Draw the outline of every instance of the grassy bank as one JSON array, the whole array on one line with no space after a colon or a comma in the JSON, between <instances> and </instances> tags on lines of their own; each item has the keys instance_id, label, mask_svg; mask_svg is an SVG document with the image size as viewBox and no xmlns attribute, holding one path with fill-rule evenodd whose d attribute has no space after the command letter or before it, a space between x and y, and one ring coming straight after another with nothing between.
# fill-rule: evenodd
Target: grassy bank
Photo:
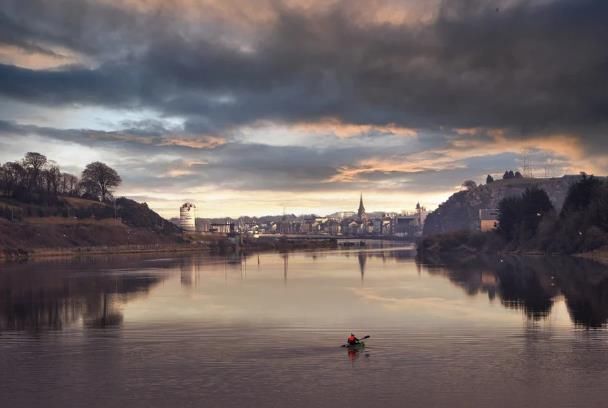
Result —
<instances>
[{"instance_id":1,"label":"grassy bank","mask_svg":"<svg viewBox=\"0 0 608 408\"><path fill-rule=\"evenodd\" d=\"M434 254L458 254L462 255L484 253L490 254L494 253L498 253L504 250L506 243L499 235L491 232L467 231L458 231L450 233L434 235L429 237L425 237L418 242L417 247L419 253Z\"/></svg>"},{"instance_id":2,"label":"grassy bank","mask_svg":"<svg viewBox=\"0 0 608 408\"><path fill-rule=\"evenodd\" d=\"M4 250L0 251L0 261L42 259L60 257L73 257L93 255L109 255L132 254L163 253L209 252L210 248L209 246L191 244L161 244L157 245L132 245L110 246L75 247L67 248L38 248L30 250L24 250L20 249L12 250Z\"/></svg>"},{"instance_id":3,"label":"grassy bank","mask_svg":"<svg viewBox=\"0 0 608 408\"><path fill-rule=\"evenodd\" d=\"M110 255L158 253L170 254L185 253L209 253L226 254L240 251L249 252L272 251L288 251L322 249L335 249L337 244L328 240L320 240L301 242L254 242L246 242L240 245L236 245L227 239L223 239L212 242L202 243L193 243L146 245L95 246L62 248L39 248L28 250L18 249L0 250L0 261L31 260L66 257L75 257L97 255Z\"/></svg>"}]
</instances>

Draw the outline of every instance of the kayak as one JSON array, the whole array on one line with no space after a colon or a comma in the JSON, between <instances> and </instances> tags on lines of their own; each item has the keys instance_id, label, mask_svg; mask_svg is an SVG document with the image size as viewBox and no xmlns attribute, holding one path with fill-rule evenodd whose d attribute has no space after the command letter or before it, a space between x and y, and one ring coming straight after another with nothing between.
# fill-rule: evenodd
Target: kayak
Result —
<instances>
[{"instance_id":1,"label":"kayak","mask_svg":"<svg viewBox=\"0 0 608 408\"><path fill-rule=\"evenodd\" d=\"M345 348L355 350L359 350L365 348L365 343L363 342L358 342L360 343L349 345L351 344L348 344L344 345Z\"/></svg>"}]
</instances>

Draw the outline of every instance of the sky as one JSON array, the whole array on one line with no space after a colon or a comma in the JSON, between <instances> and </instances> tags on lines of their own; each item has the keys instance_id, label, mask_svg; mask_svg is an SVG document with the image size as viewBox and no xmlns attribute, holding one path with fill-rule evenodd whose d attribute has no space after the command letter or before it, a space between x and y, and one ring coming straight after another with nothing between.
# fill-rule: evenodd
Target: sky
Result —
<instances>
[{"instance_id":1,"label":"sky","mask_svg":"<svg viewBox=\"0 0 608 408\"><path fill-rule=\"evenodd\" d=\"M525 160L535 176L587 173L606 175L608 168L608 1L599 0L168 0L3 0L0 4L0 162L17 160L29 151L42 152L68 172L79 174L87 163L100 160L115 168L124 180L117 193L144 202L165 217L178 216L180 203L193 200L201 217L279 214L325 214L340 210L355 211L362 191L367 211L412 211L417 201L431 210L460 188L465 179L483 182L488 173L499 177L506 169L521 169Z\"/></svg>"}]
</instances>

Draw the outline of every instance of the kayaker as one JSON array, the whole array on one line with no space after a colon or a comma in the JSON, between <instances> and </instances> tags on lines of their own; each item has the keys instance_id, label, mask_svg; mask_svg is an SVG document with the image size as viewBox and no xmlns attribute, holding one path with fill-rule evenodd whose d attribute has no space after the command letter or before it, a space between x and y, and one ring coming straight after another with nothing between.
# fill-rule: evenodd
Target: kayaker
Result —
<instances>
[{"instance_id":1,"label":"kayaker","mask_svg":"<svg viewBox=\"0 0 608 408\"><path fill-rule=\"evenodd\" d=\"M348 345L354 345L359 344L360 340L352 333L351 333L347 340Z\"/></svg>"}]
</instances>

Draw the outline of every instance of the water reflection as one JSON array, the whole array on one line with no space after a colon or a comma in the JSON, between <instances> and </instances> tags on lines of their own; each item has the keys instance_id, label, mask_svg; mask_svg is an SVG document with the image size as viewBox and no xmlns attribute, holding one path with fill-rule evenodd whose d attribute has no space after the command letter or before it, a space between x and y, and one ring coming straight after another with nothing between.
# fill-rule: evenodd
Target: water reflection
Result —
<instances>
[{"instance_id":1,"label":"water reflection","mask_svg":"<svg viewBox=\"0 0 608 408\"><path fill-rule=\"evenodd\" d=\"M360 252L358 255L358 260L361 277L361 281L363 284L364 280L365 272L365 268L367 261L368 254L364 252Z\"/></svg>"},{"instance_id":2,"label":"water reflection","mask_svg":"<svg viewBox=\"0 0 608 408\"><path fill-rule=\"evenodd\" d=\"M556 300L563 296L570 316L575 325L587 328L603 328L608 322L608 267L592 261L568 257L505 257L503 258L479 258L463 260L452 259L444 260L424 260L430 274L445 276L454 284L464 289L468 295L474 296L480 293L486 293L491 302L497 297L504 307L523 311L526 317L532 321L544 320L550 315Z\"/></svg>"},{"instance_id":3,"label":"water reflection","mask_svg":"<svg viewBox=\"0 0 608 408\"><path fill-rule=\"evenodd\" d=\"M287 285L288 268L288 264L289 254L286 252L281 254L281 257L283 261L283 276L284 284Z\"/></svg>"},{"instance_id":4,"label":"water reflection","mask_svg":"<svg viewBox=\"0 0 608 408\"><path fill-rule=\"evenodd\" d=\"M186 257L181 260L180 267L180 282L182 286L187 287L197 287L200 279L200 274L201 264L196 258L192 257Z\"/></svg>"},{"instance_id":5,"label":"water reflection","mask_svg":"<svg viewBox=\"0 0 608 408\"><path fill-rule=\"evenodd\" d=\"M356 363L358 359L362 356L366 359L370 357L369 353L363 350L351 348L346 348L347 350L347 354L348 358L351 363L352 367Z\"/></svg>"},{"instance_id":6,"label":"water reflection","mask_svg":"<svg viewBox=\"0 0 608 408\"><path fill-rule=\"evenodd\" d=\"M416 261L412 249L384 247L291 253L234 254L228 257L181 256L163 259L144 257L91 258L83 261L0 265L0 372L7 373L0 382L4 406L72 406L192 406L204 401L206 406L370 407L380 405L384 407L509 407L604 406L604 386L608 373L608 332L601 330L573 330L573 325L588 328L605 327L608 317L608 272L605 266L568 258L519 258ZM373 336L364 350L344 350L340 346L350 331Z\"/></svg>"},{"instance_id":7,"label":"water reflection","mask_svg":"<svg viewBox=\"0 0 608 408\"><path fill-rule=\"evenodd\" d=\"M115 270L104 272L103 268L127 267L132 260L127 258L105 260L94 259L78 262L46 262L3 265L0 275L0 331L13 330L37 332L51 329L57 330L82 321L84 327L97 328L116 326L122 323L121 305L147 293L151 288L165 278L159 273L137 273L127 269L122 273Z\"/></svg>"},{"instance_id":8,"label":"water reflection","mask_svg":"<svg viewBox=\"0 0 608 408\"><path fill-rule=\"evenodd\" d=\"M563 300L571 320L577 326L588 328L605 327L608 321L608 267L589 261L571 258L528 258L422 259L414 260L412 248L377 247L358 250L326 251L292 254L233 254L227 257L191 256L152 260L140 257L95 258L78 261L3 265L0 275L0 331L15 330L36 332L61 329L69 325L80 324L86 328L116 327L123 323L123 308L130 302L147 295L150 290L177 272L179 286L211 296L215 294L206 281L221 275L224 281L235 279L242 281L270 276L281 280L286 289L291 258L295 256L290 288L302 291L304 300L289 299L295 308L300 301L303 315L297 318L314 319L309 310L313 303L319 305L321 318L332 307L347 304L354 300L346 298L343 290L332 292L327 289L340 284L330 280L325 271L344 270L360 279L361 301L396 305L401 301L416 301L416 297L399 289L398 275L382 275L386 272L398 273L400 264L419 275L444 277L471 297L486 296L490 303L499 302L504 308L521 311L530 322L539 322L550 316L557 302ZM249 304L237 305L243 308L259 307L260 311L281 309L285 306L277 296L290 296L284 293L273 292L271 281L262 281L259 291L249 295ZM236 296L227 285L221 292L231 300ZM258 264L250 278L247 274L247 264ZM314 278L305 285L301 279L303 271ZM379 291L378 282L384 282L384 292ZM220 304L220 310L227 310L226 305ZM441 302L437 296L433 302Z\"/></svg>"}]
</instances>

